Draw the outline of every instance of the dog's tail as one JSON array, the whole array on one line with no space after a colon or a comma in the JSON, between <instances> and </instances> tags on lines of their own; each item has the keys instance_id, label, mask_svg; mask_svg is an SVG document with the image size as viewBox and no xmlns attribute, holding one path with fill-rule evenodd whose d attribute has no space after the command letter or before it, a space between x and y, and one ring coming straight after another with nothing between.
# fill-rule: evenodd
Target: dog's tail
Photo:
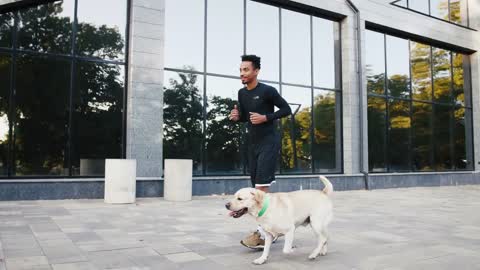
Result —
<instances>
[{"instance_id":1,"label":"dog's tail","mask_svg":"<svg viewBox=\"0 0 480 270\"><path fill-rule=\"evenodd\" d=\"M321 175L319 177L320 181L321 180L325 187L324 188L322 191L327 195L330 196L333 192L333 186L329 180L325 177Z\"/></svg>"}]
</instances>

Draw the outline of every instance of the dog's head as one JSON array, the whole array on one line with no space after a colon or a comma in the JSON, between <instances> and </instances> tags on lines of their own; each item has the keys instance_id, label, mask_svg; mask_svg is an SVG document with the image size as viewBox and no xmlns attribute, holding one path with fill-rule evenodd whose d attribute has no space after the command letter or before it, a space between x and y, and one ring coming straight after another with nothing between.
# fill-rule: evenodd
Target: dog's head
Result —
<instances>
[{"instance_id":1,"label":"dog's head","mask_svg":"<svg viewBox=\"0 0 480 270\"><path fill-rule=\"evenodd\" d=\"M231 211L229 215L235 218L238 218L242 216L247 212L251 214L256 213L261 209L265 192L257 189L251 188L245 188L238 190L235 194L233 199L224 206Z\"/></svg>"}]
</instances>

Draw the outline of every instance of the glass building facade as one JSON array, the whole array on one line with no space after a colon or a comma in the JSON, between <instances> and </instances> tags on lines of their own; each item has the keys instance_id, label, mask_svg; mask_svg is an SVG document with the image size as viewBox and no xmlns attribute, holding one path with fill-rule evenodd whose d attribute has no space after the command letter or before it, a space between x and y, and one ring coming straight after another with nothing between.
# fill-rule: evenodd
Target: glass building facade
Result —
<instances>
[{"instance_id":1,"label":"glass building facade","mask_svg":"<svg viewBox=\"0 0 480 270\"><path fill-rule=\"evenodd\" d=\"M381 33L366 30L366 59L368 90L368 128L369 150L369 171L374 172L446 171L459 170L473 170L471 83L468 56L460 53Z\"/></svg>"},{"instance_id":2,"label":"glass building facade","mask_svg":"<svg viewBox=\"0 0 480 270\"><path fill-rule=\"evenodd\" d=\"M120 158L124 156L124 135L125 77L127 29L127 1L106 0L101 2L89 0L63 0L19 9L9 12L0 14L0 178L100 176L104 174L104 158ZM103 12L108 8L109 14Z\"/></svg>"},{"instance_id":3,"label":"glass building facade","mask_svg":"<svg viewBox=\"0 0 480 270\"><path fill-rule=\"evenodd\" d=\"M13 8L5 9L0 4L0 179L101 178L105 175L105 158L137 158L142 177L157 180L162 178L164 159L187 158L193 160L193 174L198 179L207 179L211 176L248 176L246 125L229 121L228 116L237 101L238 90L243 87L239 78L240 55L255 54L263 59L259 80L276 88L291 106L293 114L276 122L281 138L281 156L278 162L277 174L289 175L342 174L346 177L361 177L362 149L368 152L368 173L377 173L474 171L474 107L472 73L472 45L461 46L463 41L450 43L436 36L441 29L430 35L402 32L410 26L393 29L391 23L383 25L368 20L371 13L364 13L366 30L360 27L364 48L360 55L356 55L356 27L347 12L324 10L321 3L308 6L294 1L242 0L147 0L134 5L131 0L70 0L42 1L35 4L11 0ZM414 18L461 29L457 35L465 38L470 26L467 0L401 0L381 7L395 14L411 14ZM366 122L358 124L362 89L356 82L356 62L360 57L366 71ZM362 127L367 130L368 150L358 146ZM418 14L419 13L454 23L450 24Z\"/></svg>"}]
</instances>

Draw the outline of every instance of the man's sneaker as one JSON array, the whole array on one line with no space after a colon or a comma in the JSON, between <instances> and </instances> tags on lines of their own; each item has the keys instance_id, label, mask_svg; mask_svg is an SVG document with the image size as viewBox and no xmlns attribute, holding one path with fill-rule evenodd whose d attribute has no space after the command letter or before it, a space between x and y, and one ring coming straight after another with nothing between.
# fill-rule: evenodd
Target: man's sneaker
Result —
<instances>
[{"instance_id":1,"label":"man's sneaker","mask_svg":"<svg viewBox=\"0 0 480 270\"><path fill-rule=\"evenodd\" d=\"M240 241L241 244L246 247L256 250L263 250L265 244L265 240L263 239L261 239L261 234L257 231L248 236L244 239Z\"/></svg>"}]
</instances>

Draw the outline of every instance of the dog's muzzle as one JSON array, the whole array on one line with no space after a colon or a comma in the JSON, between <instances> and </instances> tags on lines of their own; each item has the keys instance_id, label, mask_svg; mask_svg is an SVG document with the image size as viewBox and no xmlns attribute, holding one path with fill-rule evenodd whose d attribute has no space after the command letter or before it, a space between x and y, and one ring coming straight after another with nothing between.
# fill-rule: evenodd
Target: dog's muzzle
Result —
<instances>
[{"instance_id":1,"label":"dog's muzzle","mask_svg":"<svg viewBox=\"0 0 480 270\"><path fill-rule=\"evenodd\" d=\"M243 208L239 210L235 211L232 211L228 214L231 216L235 218L239 218L240 217L246 213L248 212L248 208L244 207L246 208ZM228 203L225 205L226 209L231 210L230 207L231 207L231 203Z\"/></svg>"}]
</instances>

